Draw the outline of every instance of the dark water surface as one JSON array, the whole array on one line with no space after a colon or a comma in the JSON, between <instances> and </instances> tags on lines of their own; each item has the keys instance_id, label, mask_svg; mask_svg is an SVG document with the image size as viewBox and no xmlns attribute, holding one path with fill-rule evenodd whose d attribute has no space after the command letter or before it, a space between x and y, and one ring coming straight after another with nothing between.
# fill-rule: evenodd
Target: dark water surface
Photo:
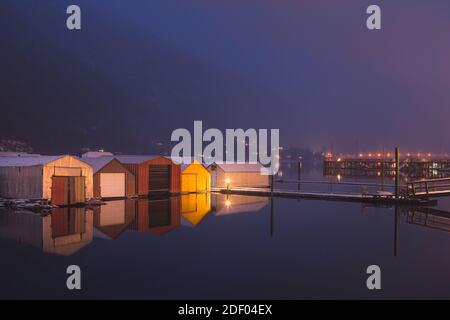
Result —
<instances>
[{"instance_id":1,"label":"dark water surface","mask_svg":"<svg viewBox=\"0 0 450 320\"><path fill-rule=\"evenodd\" d=\"M94 210L58 208L46 215L24 212L0 211L0 250L2 257L0 267L0 298L143 298L166 299L264 299L332 298L450 298L450 277L446 274L450 267L450 198L439 199L439 205L433 209L381 207L350 203L307 200L279 199L211 194L201 194L161 199L114 201ZM346 182L364 182L391 185L391 180L351 177L323 177L321 169L301 171L303 181L322 181L326 184L301 184L301 190L315 192L360 192L362 187L342 184ZM79 265L82 271L82 291L69 291L66 287L66 268L70 265ZM380 266L382 275L382 291L369 291L366 286L366 267L374 264ZM297 180L297 166L285 166L278 178L288 181ZM297 184L277 183L275 188L296 189ZM375 192L380 187L371 187Z\"/></svg>"},{"instance_id":2,"label":"dark water surface","mask_svg":"<svg viewBox=\"0 0 450 320\"><path fill-rule=\"evenodd\" d=\"M171 298L184 299L207 298L243 299L352 298L450 298L450 218L440 211L433 214L403 209L387 208L366 207L361 204L305 200L275 199L272 211L270 199L251 197L215 195L193 195L168 199L113 202L94 211L59 209L47 216L0 211L0 251L2 255L0 266L0 298ZM82 290L75 292L66 289L66 267L73 264L80 265L82 272ZM373 264L380 265L382 274L382 290L377 292L366 289L366 267ZM439 209L450 210L450 201L441 198Z\"/></svg>"}]
</instances>

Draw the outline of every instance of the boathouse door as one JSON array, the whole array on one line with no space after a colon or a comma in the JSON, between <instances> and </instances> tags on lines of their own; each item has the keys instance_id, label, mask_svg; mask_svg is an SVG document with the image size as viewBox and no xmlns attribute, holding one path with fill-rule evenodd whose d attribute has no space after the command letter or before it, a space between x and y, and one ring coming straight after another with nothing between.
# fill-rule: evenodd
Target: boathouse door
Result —
<instances>
[{"instance_id":1,"label":"boathouse door","mask_svg":"<svg viewBox=\"0 0 450 320\"><path fill-rule=\"evenodd\" d=\"M193 173L183 173L182 176L182 186L181 190L184 192L192 193L197 192L197 182L198 178L197 174Z\"/></svg>"},{"instance_id":2,"label":"boathouse door","mask_svg":"<svg viewBox=\"0 0 450 320\"><path fill-rule=\"evenodd\" d=\"M149 165L149 192L170 192L170 165Z\"/></svg>"},{"instance_id":3,"label":"boathouse door","mask_svg":"<svg viewBox=\"0 0 450 320\"><path fill-rule=\"evenodd\" d=\"M100 173L100 190L102 198L110 198L125 197L125 173Z\"/></svg>"},{"instance_id":4,"label":"boathouse door","mask_svg":"<svg viewBox=\"0 0 450 320\"><path fill-rule=\"evenodd\" d=\"M73 205L85 202L85 177L79 176L74 177L72 176L52 176L52 187L51 198L52 204L57 205L64 206L69 205Z\"/></svg>"}]
</instances>

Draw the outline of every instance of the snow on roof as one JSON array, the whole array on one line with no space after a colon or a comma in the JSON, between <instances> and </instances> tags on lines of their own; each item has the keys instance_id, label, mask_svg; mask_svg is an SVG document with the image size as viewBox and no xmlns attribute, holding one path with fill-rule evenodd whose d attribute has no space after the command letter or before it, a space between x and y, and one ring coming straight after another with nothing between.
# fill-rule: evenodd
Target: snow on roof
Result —
<instances>
[{"instance_id":1,"label":"snow on roof","mask_svg":"<svg viewBox=\"0 0 450 320\"><path fill-rule=\"evenodd\" d=\"M99 151L91 151L84 153L82 156L82 158L89 158L106 157L104 156L109 157L114 156L114 154L109 152Z\"/></svg>"},{"instance_id":2,"label":"snow on roof","mask_svg":"<svg viewBox=\"0 0 450 320\"><path fill-rule=\"evenodd\" d=\"M162 156L154 155L119 155L114 157L119 160L121 163L128 164L138 164L161 157Z\"/></svg>"},{"instance_id":3,"label":"snow on roof","mask_svg":"<svg viewBox=\"0 0 450 320\"><path fill-rule=\"evenodd\" d=\"M32 157L41 156L38 154L31 154L23 152L0 152L0 157Z\"/></svg>"},{"instance_id":4,"label":"snow on roof","mask_svg":"<svg viewBox=\"0 0 450 320\"><path fill-rule=\"evenodd\" d=\"M109 163L115 159L113 156L102 156L100 157L86 158L82 158L82 160L92 166L94 174L100 170L104 167Z\"/></svg>"},{"instance_id":5,"label":"snow on roof","mask_svg":"<svg viewBox=\"0 0 450 320\"><path fill-rule=\"evenodd\" d=\"M214 163L225 172L256 172L260 173L263 166L258 163L234 163L230 164L220 163Z\"/></svg>"},{"instance_id":6,"label":"snow on roof","mask_svg":"<svg viewBox=\"0 0 450 320\"><path fill-rule=\"evenodd\" d=\"M34 156L36 157L29 156L25 157L21 156L5 157L0 157L0 167L23 167L34 166L45 165L49 163L57 160L65 156L63 155L56 156Z\"/></svg>"}]
</instances>

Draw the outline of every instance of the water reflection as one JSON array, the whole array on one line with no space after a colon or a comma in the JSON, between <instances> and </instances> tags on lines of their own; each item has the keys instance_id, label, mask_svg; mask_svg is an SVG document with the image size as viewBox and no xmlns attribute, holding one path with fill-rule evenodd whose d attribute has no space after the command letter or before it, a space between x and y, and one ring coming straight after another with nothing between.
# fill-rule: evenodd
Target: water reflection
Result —
<instances>
[{"instance_id":1,"label":"water reflection","mask_svg":"<svg viewBox=\"0 0 450 320\"><path fill-rule=\"evenodd\" d=\"M260 211L269 204L269 198L264 197L252 196L233 195L217 194L211 194L211 204L216 216L220 216L243 213L248 212L258 212Z\"/></svg>"},{"instance_id":2,"label":"water reflection","mask_svg":"<svg viewBox=\"0 0 450 320\"><path fill-rule=\"evenodd\" d=\"M133 200L119 200L115 201L110 201L99 207L94 208L94 223L95 229L94 234L96 237L108 239L116 239L123 233L136 218L136 202Z\"/></svg>"},{"instance_id":3,"label":"water reflection","mask_svg":"<svg viewBox=\"0 0 450 320\"><path fill-rule=\"evenodd\" d=\"M45 252L68 256L74 254L92 242L93 237L112 240L116 240L125 232L129 231L161 235L166 234L182 226L198 226L211 212L213 217L234 216L242 213L261 212L270 213L266 216L269 228L268 233L272 237L275 232L275 222L278 211L284 210L276 207L279 199L272 199L264 197L203 193L185 195L178 197L151 199L109 201L105 205L89 210L81 208L59 208L52 210L51 214L44 215L23 211L24 212L0 210L0 238L21 244L34 246ZM399 256L400 238L400 227L401 221L418 226L450 232L450 212L426 207L387 207L377 209L394 209L393 222L393 256ZM365 205L361 205L362 210L370 209ZM297 201L291 199L293 205L298 205Z\"/></svg>"},{"instance_id":4,"label":"water reflection","mask_svg":"<svg viewBox=\"0 0 450 320\"><path fill-rule=\"evenodd\" d=\"M188 226L197 226L205 217L205 216L211 212L211 193L202 193L200 194L189 194L181 196L181 212L183 217L182 224Z\"/></svg>"},{"instance_id":5,"label":"water reflection","mask_svg":"<svg viewBox=\"0 0 450 320\"><path fill-rule=\"evenodd\" d=\"M407 213L407 221L408 223L448 232L450 232L450 212L445 211L432 208L417 208L408 212Z\"/></svg>"},{"instance_id":6,"label":"water reflection","mask_svg":"<svg viewBox=\"0 0 450 320\"><path fill-rule=\"evenodd\" d=\"M172 198L152 199L154 200L141 199L137 201L137 211L136 218L128 229L145 233L165 234L181 225L181 205L180 197L170 197Z\"/></svg>"},{"instance_id":7,"label":"water reflection","mask_svg":"<svg viewBox=\"0 0 450 320\"><path fill-rule=\"evenodd\" d=\"M0 238L26 245L30 245L39 248L44 252L67 256L74 254L90 243L93 238L93 212L87 212L82 208L58 208L53 210L50 215L43 216L24 211L20 212L2 211L0 214Z\"/></svg>"}]
</instances>

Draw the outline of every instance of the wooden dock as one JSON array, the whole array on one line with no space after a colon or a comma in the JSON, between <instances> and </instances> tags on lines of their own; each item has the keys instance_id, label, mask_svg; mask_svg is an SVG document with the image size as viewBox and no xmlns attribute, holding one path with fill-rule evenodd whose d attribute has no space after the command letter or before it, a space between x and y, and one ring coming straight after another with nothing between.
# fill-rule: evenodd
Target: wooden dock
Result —
<instances>
[{"instance_id":1,"label":"wooden dock","mask_svg":"<svg viewBox=\"0 0 450 320\"><path fill-rule=\"evenodd\" d=\"M450 196L450 178L445 178L441 179L425 179L409 182L407 184L407 196L413 198L432 198L437 197Z\"/></svg>"},{"instance_id":2,"label":"wooden dock","mask_svg":"<svg viewBox=\"0 0 450 320\"><path fill-rule=\"evenodd\" d=\"M393 193L388 192L355 194L345 193L332 193L310 192L297 191L263 188L240 188L234 187L232 188L212 188L211 191L225 194L246 195L269 197L319 200L352 202L395 205L396 204L418 206L435 205L436 201L428 198L402 197L396 198Z\"/></svg>"}]
</instances>

